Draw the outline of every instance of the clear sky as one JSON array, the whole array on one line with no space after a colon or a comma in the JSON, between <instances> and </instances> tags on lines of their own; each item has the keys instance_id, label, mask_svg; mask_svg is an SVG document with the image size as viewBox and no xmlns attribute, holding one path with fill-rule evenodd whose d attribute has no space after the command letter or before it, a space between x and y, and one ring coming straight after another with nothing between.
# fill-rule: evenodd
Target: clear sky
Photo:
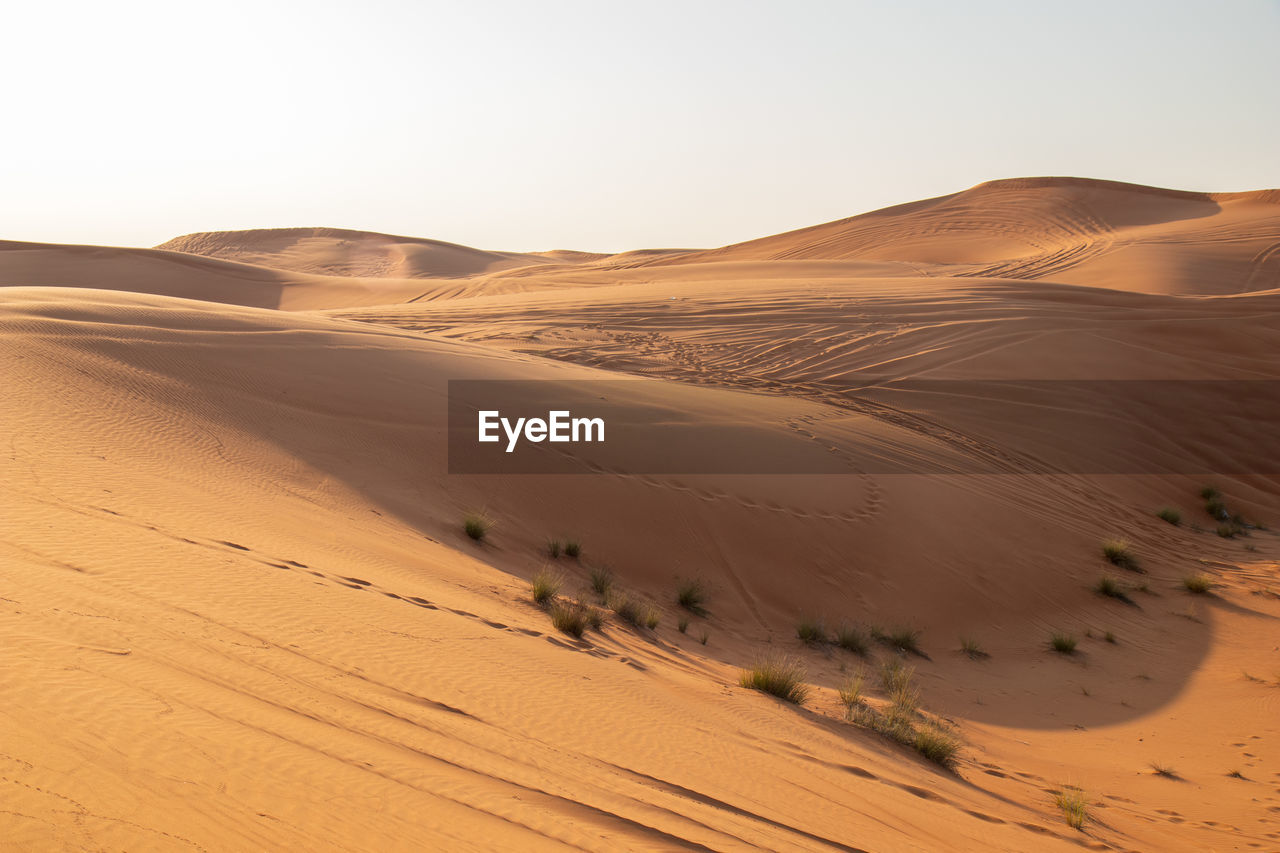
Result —
<instances>
[{"instance_id":1,"label":"clear sky","mask_svg":"<svg viewBox=\"0 0 1280 853\"><path fill-rule=\"evenodd\" d=\"M220 0L216 2L50 2L7 3L0 63L0 239L146 245L198 230L324 225L433 237L493 249L621 249L726 244L952 191L992 178L1047 174L1089 176L1197 190L1241 190L1280 186L1280 0L1052 2L718 2L347 0Z\"/></svg>"}]
</instances>

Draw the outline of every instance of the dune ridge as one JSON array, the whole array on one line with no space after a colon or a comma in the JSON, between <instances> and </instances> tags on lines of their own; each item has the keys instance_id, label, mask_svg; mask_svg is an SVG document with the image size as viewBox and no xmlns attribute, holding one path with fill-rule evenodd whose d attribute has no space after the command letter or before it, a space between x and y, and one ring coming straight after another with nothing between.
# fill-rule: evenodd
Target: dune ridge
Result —
<instances>
[{"instance_id":1,"label":"dune ridge","mask_svg":"<svg viewBox=\"0 0 1280 853\"><path fill-rule=\"evenodd\" d=\"M1058 281L1148 292L1220 294L1274 287L1279 275L1280 190L1229 193L1199 193L1076 178L1021 178L985 182L965 191L888 208L816 226L671 259L656 259L651 264L739 261L852 260L894 261L913 265L921 275L969 276ZM1213 277L1196 265L1228 239L1232 249L1213 259Z\"/></svg>"},{"instance_id":2,"label":"dune ridge","mask_svg":"<svg viewBox=\"0 0 1280 853\"><path fill-rule=\"evenodd\" d=\"M377 278L457 278L535 264L580 262L600 256L577 252L517 253L487 251L443 241L344 229L316 227L312 228L287 228L193 233L169 240L155 248L240 261L257 265L317 274Z\"/></svg>"}]
</instances>

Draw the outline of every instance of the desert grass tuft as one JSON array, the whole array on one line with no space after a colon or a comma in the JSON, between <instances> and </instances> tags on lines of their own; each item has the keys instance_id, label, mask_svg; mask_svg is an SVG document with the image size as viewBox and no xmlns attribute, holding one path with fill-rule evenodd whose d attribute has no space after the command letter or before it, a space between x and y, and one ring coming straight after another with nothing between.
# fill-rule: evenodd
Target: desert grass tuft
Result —
<instances>
[{"instance_id":1,"label":"desert grass tuft","mask_svg":"<svg viewBox=\"0 0 1280 853\"><path fill-rule=\"evenodd\" d=\"M891 659L883 664L881 670L881 684L894 712L908 718L915 714L919 703L919 691L914 685L914 668L904 666L899 660Z\"/></svg>"},{"instance_id":2,"label":"desert grass tuft","mask_svg":"<svg viewBox=\"0 0 1280 853\"><path fill-rule=\"evenodd\" d=\"M706 604L708 597L704 584L700 578L691 578L680 581L677 587L676 600L680 606L697 615L702 616L706 614Z\"/></svg>"},{"instance_id":3,"label":"desert grass tuft","mask_svg":"<svg viewBox=\"0 0 1280 853\"><path fill-rule=\"evenodd\" d=\"M494 522L483 513L473 512L465 515L463 519L463 529L467 536L478 542L484 541Z\"/></svg>"},{"instance_id":4,"label":"desert grass tuft","mask_svg":"<svg viewBox=\"0 0 1280 853\"><path fill-rule=\"evenodd\" d=\"M582 551L582 545L578 540L570 539L565 541L564 546L564 554L568 557L574 559L579 559Z\"/></svg>"},{"instance_id":5,"label":"desert grass tuft","mask_svg":"<svg viewBox=\"0 0 1280 853\"><path fill-rule=\"evenodd\" d=\"M1098 594L1118 600L1130 605L1134 602L1125 591L1118 580L1110 576L1104 575L1099 580L1094 589Z\"/></svg>"},{"instance_id":6,"label":"desert grass tuft","mask_svg":"<svg viewBox=\"0 0 1280 853\"><path fill-rule=\"evenodd\" d=\"M1180 778L1175 770L1170 766L1154 761L1148 764L1154 774L1165 778L1176 779Z\"/></svg>"},{"instance_id":7,"label":"desert grass tuft","mask_svg":"<svg viewBox=\"0 0 1280 853\"><path fill-rule=\"evenodd\" d=\"M852 719L856 708L863 704L863 689L865 681L865 674L861 669L848 678L844 684L838 689L838 694L841 704L846 708L846 719Z\"/></svg>"},{"instance_id":8,"label":"desert grass tuft","mask_svg":"<svg viewBox=\"0 0 1280 853\"><path fill-rule=\"evenodd\" d=\"M1129 543L1123 540L1105 540L1102 545L1102 553L1107 560L1114 565L1132 571L1139 571L1139 564L1131 549Z\"/></svg>"},{"instance_id":9,"label":"desert grass tuft","mask_svg":"<svg viewBox=\"0 0 1280 853\"><path fill-rule=\"evenodd\" d=\"M873 630L872 636L881 643L904 653L909 653L924 656L919 644L921 632L915 629L901 627L892 629L887 632L877 629Z\"/></svg>"},{"instance_id":10,"label":"desert grass tuft","mask_svg":"<svg viewBox=\"0 0 1280 853\"><path fill-rule=\"evenodd\" d=\"M804 681L808 674L801 664L791 659L775 656L769 656L759 660L750 668L742 671L740 678L741 686L767 693L788 702L801 705L808 699L809 687Z\"/></svg>"},{"instance_id":11,"label":"desert grass tuft","mask_svg":"<svg viewBox=\"0 0 1280 853\"><path fill-rule=\"evenodd\" d=\"M704 629L699 636L699 643L705 646L708 642L709 638L709 633Z\"/></svg>"},{"instance_id":12,"label":"desert grass tuft","mask_svg":"<svg viewBox=\"0 0 1280 853\"><path fill-rule=\"evenodd\" d=\"M1220 538L1233 539L1243 534L1246 531L1242 525L1234 521L1228 521L1220 524L1215 528L1215 532Z\"/></svg>"},{"instance_id":13,"label":"desert grass tuft","mask_svg":"<svg viewBox=\"0 0 1280 853\"><path fill-rule=\"evenodd\" d=\"M869 645L869 638L862 630L850 623L841 623L835 632L834 639L837 646L845 650L861 656L867 656Z\"/></svg>"},{"instance_id":14,"label":"desert grass tuft","mask_svg":"<svg viewBox=\"0 0 1280 853\"><path fill-rule=\"evenodd\" d=\"M1118 642L1115 634L1110 631L1105 632L1103 639L1106 643L1111 644L1115 644Z\"/></svg>"},{"instance_id":15,"label":"desert grass tuft","mask_svg":"<svg viewBox=\"0 0 1280 853\"><path fill-rule=\"evenodd\" d=\"M607 598L614 583L614 578L610 569L601 566L599 567L593 567L590 571L590 582L592 590L598 595L603 598Z\"/></svg>"},{"instance_id":16,"label":"desert grass tuft","mask_svg":"<svg viewBox=\"0 0 1280 853\"><path fill-rule=\"evenodd\" d=\"M960 740L947 728L935 722L920 719L918 709L919 694L913 683L914 670L904 666L898 659L883 663L880 674L881 684L889 699L889 705L879 711L861 699L861 672L854 677L857 681L841 689L840 698L846 709L846 716L851 722L874 731L916 751L923 757L944 768L953 768L961 746Z\"/></svg>"},{"instance_id":17,"label":"desert grass tuft","mask_svg":"<svg viewBox=\"0 0 1280 853\"><path fill-rule=\"evenodd\" d=\"M953 767L960 749L960 742L954 735L937 725L927 724L916 730L912 745L918 753L930 761L945 768Z\"/></svg>"},{"instance_id":18,"label":"desert grass tuft","mask_svg":"<svg viewBox=\"0 0 1280 853\"><path fill-rule=\"evenodd\" d=\"M1202 574L1193 574L1183 578L1182 583L1185 590L1190 593L1200 595L1205 595L1210 593L1212 586L1212 580L1209 576Z\"/></svg>"},{"instance_id":19,"label":"desert grass tuft","mask_svg":"<svg viewBox=\"0 0 1280 853\"><path fill-rule=\"evenodd\" d=\"M639 627L643 617L639 604L624 593L610 591L606 603L609 609L615 613L622 621L634 627Z\"/></svg>"},{"instance_id":20,"label":"desert grass tuft","mask_svg":"<svg viewBox=\"0 0 1280 853\"><path fill-rule=\"evenodd\" d=\"M1171 507L1162 507L1156 513L1157 517L1172 525L1177 526L1181 524L1181 513L1178 509Z\"/></svg>"},{"instance_id":21,"label":"desert grass tuft","mask_svg":"<svg viewBox=\"0 0 1280 853\"><path fill-rule=\"evenodd\" d=\"M1055 632L1050 636L1049 643L1050 648L1054 651L1062 654L1069 655L1074 654L1077 646L1077 641L1075 637L1069 634L1059 632Z\"/></svg>"},{"instance_id":22,"label":"desert grass tuft","mask_svg":"<svg viewBox=\"0 0 1280 853\"><path fill-rule=\"evenodd\" d=\"M1227 773L1227 776L1231 778L1242 779L1246 779L1243 773L1238 769L1233 769Z\"/></svg>"},{"instance_id":23,"label":"desert grass tuft","mask_svg":"<svg viewBox=\"0 0 1280 853\"><path fill-rule=\"evenodd\" d=\"M559 540L551 539L546 542L546 551L548 556L553 559L558 559L562 551L562 544Z\"/></svg>"},{"instance_id":24,"label":"desert grass tuft","mask_svg":"<svg viewBox=\"0 0 1280 853\"><path fill-rule=\"evenodd\" d=\"M1088 805L1084 790L1074 786L1064 786L1056 795L1055 800L1067 824L1071 827L1078 830L1082 828L1088 817Z\"/></svg>"},{"instance_id":25,"label":"desert grass tuft","mask_svg":"<svg viewBox=\"0 0 1280 853\"><path fill-rule=\"evenodd\" d=\"M531 592L533 600L540 606L546 606L557 596L564 579L544 568L535 574L531 580Z\"/></svg>"},{"instance_id":26,"label":"desert grass tuft","mask_svg":"<svg viewBox=\"0 0 1280 853\"><path fill-rule=\"evenodd\" d=\"M990 657L989 653L984 650L976 639L969 637L962 637L960 640L960 651L970 658L975 660Z\"/></svg>"},{"instance_id":27,"label":"desert grass tuft","mask_svg":"<svg viewBox=\"0 0 1280 853\"><path fill-rule=\"evenodd\" d=\"M799 639L807 645L815 646L825 644L829 639L827 635L824 622L820 619L808 617L804 617L797 625L796 632Z\"/></svg>"},{"instance_id":28,"label":"desert grass tuft","mask_svg":"<svg viewBox=\"0 0 1280 853\"><path fill-rule=\"evenodd\" d=\"M559 630L580 639L591 624L591 620L588 607L579 602L556 601L552 604L548 611L553 625Z\"/></svg>"},{"instance_id":29,"label":"desert grass tuft","mask_svg":"<svg viewBox=\"0 0 1280 853\"><path fill-rule=\"evenodd\" d=\"M1221 521L1229 518L1231 515L1226 507L1226 503L1222 498L1222 493L1214 489L1207 489L1201 493L1201 497L1204 498L1204 509L1211 518L1216 521Z\"/></svg>"},{"instance_id":30,"label":"desert grass tuft","mask_svg":"<svg viewBox=\"0 0 1280 853\"><path fill-rule=\"evenodd\" d=\"M689 626L689 621L688 617L682 616L678 619L677 626L678 631L682 634L686 633Z\"/></svg>"},{"instance_id":31,"label":"desert grass tuft","mask_svg":"<svg viewBox=\"0 0 1280 853\"><path fill-rule=\"evenodd\" d=\"M611 591L606 600L606 606L611 610L625 623L635 628L646 627L651 630L656 628L660 622L660 613L650 605L642 606L640 602L630 598L624 593Z\"/></svg>"}]
</instances>

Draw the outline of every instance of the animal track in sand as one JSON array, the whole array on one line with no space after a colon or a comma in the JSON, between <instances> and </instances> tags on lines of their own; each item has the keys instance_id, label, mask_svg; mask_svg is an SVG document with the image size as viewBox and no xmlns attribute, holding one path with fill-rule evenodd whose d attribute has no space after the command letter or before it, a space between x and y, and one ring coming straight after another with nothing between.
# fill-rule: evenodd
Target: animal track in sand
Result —
<instances>
[{"instance_id":1,"label":"animal track in sand","mask_svg":"<svg viewBox=\"0 0 1280 853\"><path fill-rule=\"evenodd\" d=\"M372 582L361 578L325 573L296 560L251 556L254 552L251 547L227 540L211 539L199 541L131 519L117 512L100 507L92 508L111 515L130 525L159 533L175 541L235 554L276 570L289 571L299 569L322 582L343 588L359 591L369 590L378 592L390 599L406 602L422 609L447 612L453 615L471 620L492 630L532 637L548 636L543 632L493 621L466 610L439 605L419 596L411 596L384 589ZM567 646L576 651L588 651L596 656L613 659L632 667L643 669L643 664L618 653L589 644L582 647ZM126 653L110 649L100 649L117 654Z\"/></svg>"}]
</instances>

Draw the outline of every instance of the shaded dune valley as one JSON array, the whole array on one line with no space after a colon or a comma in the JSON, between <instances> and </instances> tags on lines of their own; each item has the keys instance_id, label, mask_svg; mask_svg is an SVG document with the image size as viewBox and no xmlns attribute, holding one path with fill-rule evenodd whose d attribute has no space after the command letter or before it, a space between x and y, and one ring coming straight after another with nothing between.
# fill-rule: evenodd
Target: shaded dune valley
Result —
<instances>
[{"instance_id":1,"label":"shaded dune valley","mask_svg":"<svg viewBox=\"0 0 1280 853\"><path fill-rule=\"evenodd\" d=\"M422 238L318 227L199 233L149 249L1 242L0 653L5 674L0 712L0 850L1241 850L1280 850L1280 465L1267 466L1267 441L1196 396L1173 421L1133 404L1086 413L1118 441L1090 468L1063 461L1096 438L1044 432L1076 403L1019 396L1039 383L1091 381L1230 383L1265 396L1280 372L1280 191L1204 194L1074 178L1017 178L717 249L489 251ZM824 458L830 469L803 473L680 473L656 440L617 465L567 444L568 474L450 474L447 413L450 380L628 380L637 397L692 422L730 425L743 458ZM983 417L973 382L1000 382L1009 417ZM899 383L954 379L908 394Z\"/></svg>"}]
</instances>

